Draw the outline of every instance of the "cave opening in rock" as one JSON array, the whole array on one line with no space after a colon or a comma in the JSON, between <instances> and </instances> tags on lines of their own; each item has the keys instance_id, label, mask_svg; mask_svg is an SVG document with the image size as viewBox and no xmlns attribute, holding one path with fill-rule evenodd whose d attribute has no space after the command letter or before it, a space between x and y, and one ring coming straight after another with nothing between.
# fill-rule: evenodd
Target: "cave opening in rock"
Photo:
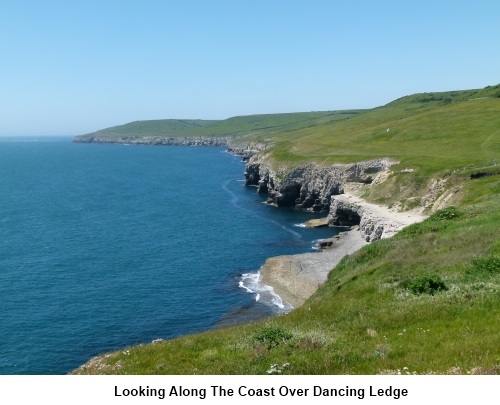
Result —
<instances>
[{"instance_id":1,"label":"cave opening in rock","mask_svg":"<svg viewBox=\"0 0 500 405\"><path fill-rule=\"evenodd\" d=\"M335 221L335 225L340 226L349 226L360 225L361 218L359 214L355 211L343 209L344 210L337 210L336 215Z\"/></svg>"}]
</instances>

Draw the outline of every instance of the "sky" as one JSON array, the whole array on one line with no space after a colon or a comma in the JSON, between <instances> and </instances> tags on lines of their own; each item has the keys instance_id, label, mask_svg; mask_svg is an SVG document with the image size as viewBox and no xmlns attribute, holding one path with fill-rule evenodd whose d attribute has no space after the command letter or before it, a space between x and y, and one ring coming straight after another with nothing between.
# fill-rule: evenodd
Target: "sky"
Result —
<instances>
[{"instance_id":1,"label":"sky","mask_svg":"<svg viewBox=\"0 0 500 405\"><path fill-rule=\"evenodd\" d=\"M119 0L54 1L0 0L0 136L78 135L137 120L174 118L185 119L223 119L239 115L369 108L383 105L397 98L414 93L480 88L500 83L500 1L394 0L365 1L275 0L208 1L182 0Z\"/></svg>"}]
</instances>

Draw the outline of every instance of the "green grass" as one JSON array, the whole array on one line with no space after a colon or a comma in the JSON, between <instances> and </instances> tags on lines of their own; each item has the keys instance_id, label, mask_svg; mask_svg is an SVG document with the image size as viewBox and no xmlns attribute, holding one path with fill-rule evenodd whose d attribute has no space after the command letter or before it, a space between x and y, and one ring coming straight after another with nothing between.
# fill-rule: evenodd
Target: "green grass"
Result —
<instances>
[{"instance_id":1,"label":"green grass","mask_svg":"<svg viewBox=\"0 0 500 405\"><path fill-rule=\"evenodd\" d=\"M285 134L275 136L276 146L273 151L274 158L279 161L288 161L290 154L296 160L312 160L327 163L359 161L383 156L401 160L401 166L410 166L421 170L423 175L428 175L438 170L451 170L460 169L468 165L482 165L491 164L500 155L500 98L493 98L459 101L444 105L408 104L405 99L354 116L347 120L323 124Z\"/></svg>"},{"instance_id":2,"label":"green grass","mask_svg":"<svg viewBox=\"0 0 500 405\"><path fill-rule=\"evenodd\" d=\"M389 204L410 199L417 200L427 194L432 180L445 178L448 189L463 183L464 179L475 173L489 172L500 173L500 85L484 89L459 92L433 93L405 97L385 106L362 112L344 120L318 124L313 127L273 135L274 146L268 158L271 164L294 166L301 163L314 162L321 164L349 163L384 157L400 162L392 167L393 172L388 181L372 189L365 197L376 202ZM412 169L412 173L400 172L404 169ZM411 201L404 205L411 206Z\"/></svg>"},{"instance_id":3,"label":"green grass","mask_svg":"<svg viewBox=\"0 0 500 405\"><path fill-rule=\"evenodd\" d=\"M312 125L345 119L358 113L362 110L351 110L345 111L308 112L300 113L269 114L233 117L225 120L186 120L172 119L139 121L100 130L89 134L79 136L76 138L84 138L97 137L113 139L131 139L145 137L201 138L218 137L250 137L254 140L263 141L267 140L267 135L276 132L284 132L308 127Z\"/></svg>"},{"instance_id":4,"label":"green grass","mask_svg":"<svg viewBox=\"0 0 500 405\"><path fill-rule=\"evenodd\" d=\"M500 172L496 163L500 163L500 86L464 92L430 93L402 98L383 107L350 116L297 129L292 126L264 135L273 139L272 161L290 164L311 161L320 163L347 162L385 156L400 160L392 175L379 187L374 187L368 196L373 200L386 201L419 196L432 179L445 180L448 190L456 190L455 206L438 211L423 222L409 226L392 238L374 242L342 260L330 274L328 279L303 306L286 315L252 324L213 330L152 345L147 344L121 350L94 360L75 372L105 374L378 374L404 373L431 374L459 373L500 374ZM413 172L399 172L404 168L413 168Z\"/></svg>"}]
</instances>

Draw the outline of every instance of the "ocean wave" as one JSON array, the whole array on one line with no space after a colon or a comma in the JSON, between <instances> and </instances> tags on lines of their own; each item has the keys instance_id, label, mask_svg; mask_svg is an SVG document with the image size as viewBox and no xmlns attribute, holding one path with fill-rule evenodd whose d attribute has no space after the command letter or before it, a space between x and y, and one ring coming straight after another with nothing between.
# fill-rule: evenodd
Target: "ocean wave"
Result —
<instances>
[{"instance_id":1,"label":"ocean wave","mask_svg":"<svg viewBox=\"0 0 500 405\"><path fill-rule=\"evenodd\" d=\"M243 289L247 292L255 295L255 301L271 307L278 312L281 313L289 312L293 307L286 303L284 303L280 296L276 293L272 287L262 283L260 279L260 272L255 273L246 273L241 275L241 279L239 282L239 287Z\"/></svg>"}]
</instances>

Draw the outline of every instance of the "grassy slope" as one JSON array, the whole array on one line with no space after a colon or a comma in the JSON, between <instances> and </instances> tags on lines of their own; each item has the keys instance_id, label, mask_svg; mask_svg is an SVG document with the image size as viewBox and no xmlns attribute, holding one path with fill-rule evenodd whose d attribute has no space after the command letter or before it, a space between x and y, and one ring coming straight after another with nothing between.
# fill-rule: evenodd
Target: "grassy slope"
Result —
<instances>
[{"instance_id":1,"label":"grassy slope","mask_svg":"<svg viewBox=\"0 0 500 405\"><path fill-rule=\"evenodd\" d=\"M428 166L431 159L463 160L464 158L472 160L482 159L485 151L491 146L496 147L489 155L500 152L500 140L488 138L499 128L500 119L499 114L500 85L482 90L474 91L422 94L405 97L381 107L366 111L350 119L339 122L321 123L309 128L277 134L274 139L277 144L275 150L275 160L308 160L332 162L352 162L374 157L386 156L401 159L425 159L419 166ZM456 94L454 98L449 95ZM494 146L490 144L495 140Z\"/></svg>"},{"instance_id":2,"label":"grassy slope","mask_svg":"<svg viewBox=\"0 0 500 405\"><path fill-rule=\"evenodd\" d=\"M416 172L390 177L378 192L400 192L408 183L413 184L421 177L447 176L451 187L461 187L459 207L438 212L424 222L410 226L391 239L378 241L347 257L333 270L327 282L300 308L285 316L245 325L188 336L154 345L144 345L120 351L95 361L79 372L150 374L260 374L270 370L272 364L278 364L284 374L368 374L401 372L432 373L500 373L500 238L500 174L492 163L500 160L500 100L498 86L482 91L429 94L412 96L336 123L317 124L312 128L277 134L273 160L284 161L292 152L298 161L347 161L369 157L390 156L401 160L400 167L411 166ZM438 275L447 289L420 293L416 287ZM470 174L484 172L491 175L472 180Z\"/></svg>"},{"instance_id":3,"label":"grassy slope","mask_svg":"<svg viewBox=\"0 0 500 405\"><path fill-rule=\"evenodd\" d=\"M100 137L117 138L151 136L196 138L201 137L246 136L250 135L257 136L287 129L300 129L314 124L339 120L357 114L360 110L352 110L348 111L337 111L275 114L243 116L234 117L224 120L184 120L174 119L139 121L104 129L90 134L78 136L84 138L96 136Z\"/></svg>"},{"instance_id":4,"label":"grassy slope","mask_svg":"<svg viewBox=\"0 0 500 405\"><path fill-rule=\"evenodd\" d=\"M323 164L356 162L381 157L387 157L400 162L393 167L394 173L383 185L371 189L365 197L379 203L390 204L400 201L408 201L407 205L418 204L421 197L428 193L429 181L446 177L448 185L461 184L464 177L478 171L493 170L491 166L500 162L500 85L478 90L418 94L402 98L385 106L366 111L341 121L322 123L303 129L276 133L272 138L275 144L270 159L275 164L297 164L311 161ZM412 169L411 173L397 173L403 169Z\"/></svg>"}]
</instances>

